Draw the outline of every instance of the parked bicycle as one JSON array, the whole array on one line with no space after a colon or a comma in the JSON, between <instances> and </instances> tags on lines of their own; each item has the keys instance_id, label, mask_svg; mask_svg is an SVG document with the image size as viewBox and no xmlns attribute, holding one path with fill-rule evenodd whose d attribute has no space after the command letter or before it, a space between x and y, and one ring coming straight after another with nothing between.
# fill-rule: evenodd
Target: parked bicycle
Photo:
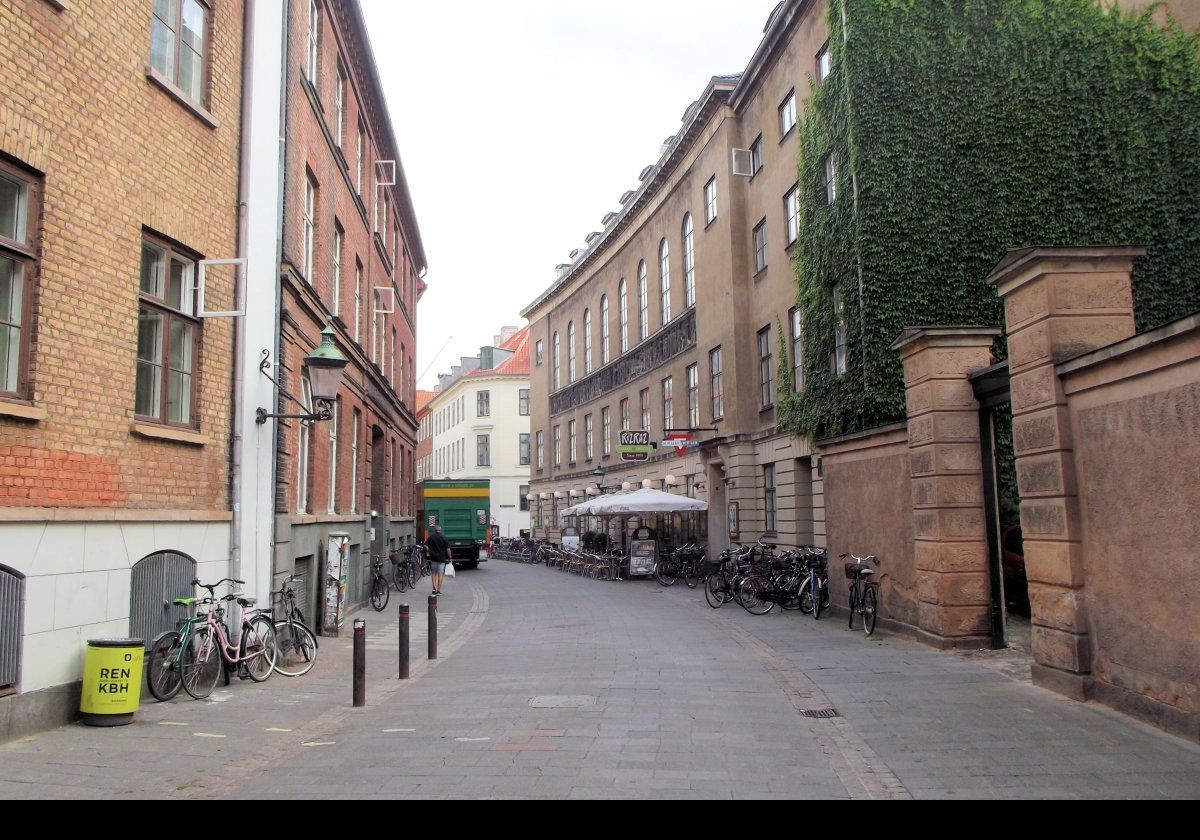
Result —
<instances>
[{"instance_id":1,"label":"parked bicycle","mask_svg":"<svg viewBox=\"0 0 1200 840\"><path fill-rule=\"evenodd\" d=\"M271 593L281 599L281 617L274 622L276 641L276 653L273 667L276 672L287 677L303 676L313 668L318 650L317 637L305 623L302 612L298 605L292 584L303 582L304 578L293 575L287 578L278 592Z\"/></svg>"},{"instance_id":2,"label":"parked bicycle","mask_svg":"<svg viewBox=\"0 0 1200 840\"><path fill-rule=\"evenodd\" d=\"M878 567L879 561L872 555L861 557L842 553L841 558L844 562L848 556L855 562L845 562L844 567L847 579L851 580L849 598L849 628L853 630L856 613L863 617L863 628L866 636L872 636L876 623L879 582L875 578L875 571L867 565L872 562Z\"/></svg>"},{"instance_id":3,"label":"parked bicycle","mask_svg":"<svg viewBox=\"0 0 1200 840\"><path fill-rule=\"evenodd\" d=\"M162 632L154 638L145 656L145 672L148 690L155 699L161 702L166 702L176 697L182 687L180 663L183 647L183 639L190 635L194 626L204 621L206 617L199 612L182 620L177 629ZM173 599L172 605L192 609L197 603L198 599L194 597Z\"/></svg>"},{"instance_id":4,"label":"parked bicycle","mask_svg":"<svg viewBox=\"0 0 1200 840\"><path fill-rule=\"evenodd\" d=\"M385 609L390 598L391 584L383 572L384 562L382 558L372 559L372 572L373 576L370 593L370 603L378 613Z\"/></svg>"},{"instance_id":5,"label":"parked bicycle","mask_svg":"<svg viewBox=\"0 0 1200 840\"><path fill-rule=\"evenodd\" d=\"M803 562L808 573L799 590L799 609L806 614L812 614L815 619L819 620L821 613L829 607L830 597L828 586L828 554L826 548L806 547L803 551Z\"/></svg>"},{"instance_id":6,"label":"parked bicycle","mask_svg":"<svg viewBox=\"0 0 1200 840\"><path fill-rule=\"evenodd\" d=\"M694 588L702 579L700 568L705 556L704 550L694 543L689 543L661 557L654 567L653 574L660 585L667 587L674 585L679 579L683 579L688 588Z\"/></svg>"},{"instance_id":7,"label":"parked bicycle","mask_svg":"<svg viewBox=\"0 0 1200 840\"><path fill-rule=\"evenodd\" d=\"M422 577L429 573L429 563L423 544L417 543L408 549L407 556L400 550L393 555L393 582L399 592L404 592L411 588L415 588Z\"/></svg>"},{"instance_id":8,"label":"parked bicycle","mask_svg":"<svg viewBox=\"0 0 1200 840\"><path fill-rule=\"evenodd\" d=\"M256 609L256 600L233 593L220 598L215 597L215 588L226 583L244 586L244 581L225 579L209 586L194 580L194 585L208 590L210 595L197 603L206 608L203 621L194 625L188 636L183 639L180 666L182 685L185 691L195 699L204 699L210 695L225 666L236 669L256 682L262 682L269 678L273 670L276 648L275 629L268 610ZM240 639L236 644L230 641L228 630L222 620L221 604L236 602L243 610Z\"/></svg>"}]
</instances>

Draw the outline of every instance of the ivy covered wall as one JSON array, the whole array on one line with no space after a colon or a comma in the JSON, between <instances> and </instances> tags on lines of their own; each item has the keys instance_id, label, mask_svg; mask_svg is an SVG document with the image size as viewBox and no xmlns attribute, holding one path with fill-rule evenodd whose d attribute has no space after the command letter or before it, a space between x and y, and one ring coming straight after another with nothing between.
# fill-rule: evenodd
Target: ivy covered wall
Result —
<instances>
[{"instance_id":1,"label":"ivy covered wall","mask_svg":"<svg viewBox=\"0 0 1200 840\"><path fill-rule=\"evenodd\" d=\"M797 255L798 299L805 312L805 390L797 395L782 376L778 403L781 427L819 438L904 419L901 361L889 346L906 325L1003 324L999 297L983 279L1008 249L1033 245L1140 244L1150 248L1134 275L1135 307L1140 330L1200 310L1200 39L1175 26L1160 29L1147 14L1135 16L1099 6L1094 0L829 0L835 69L806 105L801 136L802 227ZM846 347L846 373L834 373L835 318L832 285L839 285ZM836 199L828 205L823 164L831 153L838 173Z\"/></svg>"}]
</instances>

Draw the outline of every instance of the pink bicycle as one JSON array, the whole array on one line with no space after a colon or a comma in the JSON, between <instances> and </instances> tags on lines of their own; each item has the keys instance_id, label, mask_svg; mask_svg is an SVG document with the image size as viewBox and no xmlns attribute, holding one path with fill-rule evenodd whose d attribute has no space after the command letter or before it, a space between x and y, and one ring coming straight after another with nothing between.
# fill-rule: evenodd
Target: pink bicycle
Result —
<instances>
[{"instance_id":1,"label":"pink bicycle","mask_svg":"<svg viewBox=\"0 0 1200 840\"><path fill-rule=\"evenodd\" d=\"M210 596L198 602L197 606L207 606L207 611L203 621L195 624L183 642L180 665L182 687L193 699L205 699L213 691L224 668L239 669L256 682L264 682L272 673L277 650L275 628L267 610L255 609L256 600L233 593L217 599L215 589L225 583L244 585L243 581L224 579L209 586L194 580L195 585L208 590ZM240 639L237 644L231 643L223 618L223 605L235 601L243 610Z\"/></svg>"}]
</instances>

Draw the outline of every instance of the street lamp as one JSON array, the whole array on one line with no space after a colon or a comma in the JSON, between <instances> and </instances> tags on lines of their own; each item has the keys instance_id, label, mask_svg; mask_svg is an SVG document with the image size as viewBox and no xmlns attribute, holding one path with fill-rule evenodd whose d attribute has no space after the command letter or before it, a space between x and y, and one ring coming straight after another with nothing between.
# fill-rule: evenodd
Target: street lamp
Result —
<instances>
[{"instance_id":1,"label":"street lamp","mask_svg":"<svg viewBox=\"0 0 1200 840\"><path fill-rule=\"evenodd\" d=\"M275 414L262 407L257 409L257 424L262 425L269 419L297 419L305 421L329 420L332 415L332 406L336 401L344 370L350 362L338 348L335 339L336 333L330 325L321 332L321 344L304 359L304 368L309 378L314 406L304 405L279 384L266 370L270 367L269 354L264 351L264 357L260 365L260 372L274 383L281 394L304 410L304 414Z\"/></svg>"}]
</instances>

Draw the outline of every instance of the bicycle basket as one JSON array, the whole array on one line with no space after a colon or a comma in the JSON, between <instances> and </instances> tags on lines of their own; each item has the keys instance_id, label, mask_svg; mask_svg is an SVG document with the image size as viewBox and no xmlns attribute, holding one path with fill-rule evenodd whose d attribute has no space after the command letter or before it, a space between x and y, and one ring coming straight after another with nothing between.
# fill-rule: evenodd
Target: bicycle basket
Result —
<instances>
[{"instance_id":1,"label":"bicycle basket","mask_svg":"<svg viewBox=\"0 0 1200 840\"><path fill-rule=\"evenodd\" d=\"M860 567L859 564L846 562L844 565L846 578L850 580L858 579Z\"/></svg>"},{"instance_id":2,"label":"bicycle basket","mask_svg":"<svg viewBox=\"0 0 1200 840\"><path fill-rule=\"evenodd\" d=\"M703 576L715 573L720 570L722 564L720 560L710 559L706 558L699 564L698 569L699 573Z\"/></svg>"}]
</instances>

